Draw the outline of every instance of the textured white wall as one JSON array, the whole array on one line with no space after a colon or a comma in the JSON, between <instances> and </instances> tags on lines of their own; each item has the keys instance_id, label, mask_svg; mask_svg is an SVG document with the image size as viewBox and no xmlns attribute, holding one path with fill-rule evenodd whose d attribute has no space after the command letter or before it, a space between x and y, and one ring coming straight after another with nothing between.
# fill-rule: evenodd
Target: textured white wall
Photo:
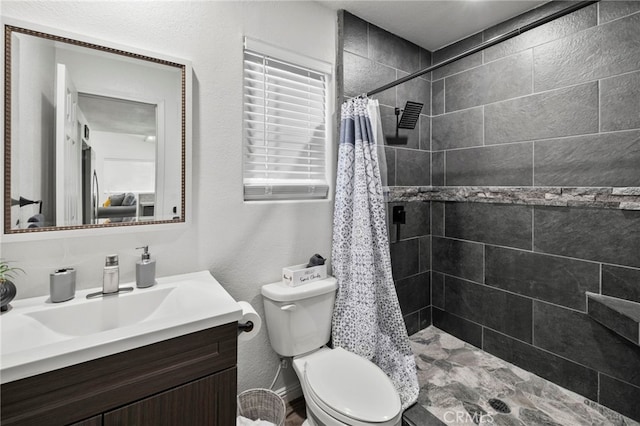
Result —
<instances>
[{"instance_id":1,"label":"textured white wall","mask_svg":"<svg viewBox=\"0 0 640 426\"><path fill-rule=\"evenodd\" d=\"M134 248L147 243L157 262L157 272L160 276L206 269L211 271L235 299L248 301L263 315L260 285L279 280L281 267L304 262L314 253L330 254L332 201L292 203L244 203L242 197L242 36L246 35L335 64L336 13L313 2L136 2L97 2L75 1L37 2L4 0L1 5L3 15L183 58L192 61L194 74L193 121L193 178L192 223L184 229L159 232L136 232L96 237L79 237L28 242L2 242L2 258L16 261L28 274L16 280L20 298L48 293L48 274L57 267L72 266L78 269L79 287L101 286L103 257L111 252L120 254L122 280L134 280L134 266L138 256ZM255 339L239 345L239 390L269 385L277 365L277 358L270 345L264 328Z\"/></svg>"}]
</instances>

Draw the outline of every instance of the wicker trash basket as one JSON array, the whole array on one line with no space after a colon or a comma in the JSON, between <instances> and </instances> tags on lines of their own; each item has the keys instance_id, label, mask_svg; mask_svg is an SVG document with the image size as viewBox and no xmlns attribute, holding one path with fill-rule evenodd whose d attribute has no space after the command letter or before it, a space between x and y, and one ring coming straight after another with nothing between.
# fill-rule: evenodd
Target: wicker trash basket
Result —
<instances>
[{"instance_id":1,"label":"wicker trash basket","mask_svg":"<svg viewBox=\"0 0 640 426\"><path fill-rule=\"evenodd\" d=\"M251 420L258 420L258 419L272 423L278 426L283 426L286 414L286 407L283 399L276 393L268 389L250 389L240 393L237 397L237 409L238 415Z\"/></svg>"}]
</instances>

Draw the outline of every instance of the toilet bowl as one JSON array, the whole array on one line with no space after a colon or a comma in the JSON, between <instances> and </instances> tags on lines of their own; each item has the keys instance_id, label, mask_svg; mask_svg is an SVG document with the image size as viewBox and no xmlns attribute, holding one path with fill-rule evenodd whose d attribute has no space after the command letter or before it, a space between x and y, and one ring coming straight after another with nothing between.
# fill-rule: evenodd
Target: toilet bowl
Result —
<instances>
[{"instance_id":1,"label":"toilet bowl","mask_svg":"<svg viewBox=\"0 0 640 426\"><path fill-rule=\"evenodd\" d=\"M317 423L327 425L347 425L360 426L369 425L390 426L400 424L401 418L401 406L399 397L390 379L373 363L341 348L331 349L324 347L304 356L294 357L293 366L301 382L306 401L311 410L310 418ZM318 419L313 419L314 414Z\"/></svg>"},{"instance_id":2,"label":"toilet bowl","mask_svg":"<svg viewBox=\"0 0 640 426\"><path fill-rule=\"evenodd\" d=\"M280 282L263 286L262 293L264 297L266 325L272 347L280 356L293 357L293 366L301 384L307 408L307 424L327 426L349 425L354 426L400 426L402 413L400 399L391 381L383 371L370 361L341 348L331 349L324 345L329 341L333 308L337 286L336 279L332 277L296 287L290 287Z\"/></svg>"}]
</instances>

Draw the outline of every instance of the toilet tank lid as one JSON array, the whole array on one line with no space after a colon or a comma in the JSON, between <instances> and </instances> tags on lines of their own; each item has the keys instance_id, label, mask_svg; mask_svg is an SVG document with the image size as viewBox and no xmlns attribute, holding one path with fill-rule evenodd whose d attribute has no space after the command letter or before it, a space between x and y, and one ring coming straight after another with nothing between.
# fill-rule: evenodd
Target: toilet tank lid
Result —
<instances>
[{"instance_id":1,"label":"toilet tank lid","mask_svg":"<svg viewBox=\"0 0 640 426\"><path fill-rule=\"evenodd\" d=\"M315 281L295 287L289 286L281 282L278 282L262 286L261 292L263 296L271 300L281 302L289 302L308 298L324 294L335 291L338 287L336 277L329 277L324 279Z\"/></svg>"}]
</instances>

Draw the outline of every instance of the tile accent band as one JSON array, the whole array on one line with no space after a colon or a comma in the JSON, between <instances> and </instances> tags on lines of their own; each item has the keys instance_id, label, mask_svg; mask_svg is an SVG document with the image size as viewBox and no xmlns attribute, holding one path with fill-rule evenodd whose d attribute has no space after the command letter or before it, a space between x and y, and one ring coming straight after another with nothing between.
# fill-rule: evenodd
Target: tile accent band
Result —
<instances>
[{"instance_id":1,"label":"tile accent band","mask_svg":"<svg viewBox=\"0 0 640 426\"><path fill-rule=\"evenodd\" d=\"M424 201L465 202L566 207L575 207L609 209L631 210L640 211L640 187L518 187L496 186L422 186L412 187L396 186L386 188L386 200L390 202Z\"/></svg>"}]
</instances>

